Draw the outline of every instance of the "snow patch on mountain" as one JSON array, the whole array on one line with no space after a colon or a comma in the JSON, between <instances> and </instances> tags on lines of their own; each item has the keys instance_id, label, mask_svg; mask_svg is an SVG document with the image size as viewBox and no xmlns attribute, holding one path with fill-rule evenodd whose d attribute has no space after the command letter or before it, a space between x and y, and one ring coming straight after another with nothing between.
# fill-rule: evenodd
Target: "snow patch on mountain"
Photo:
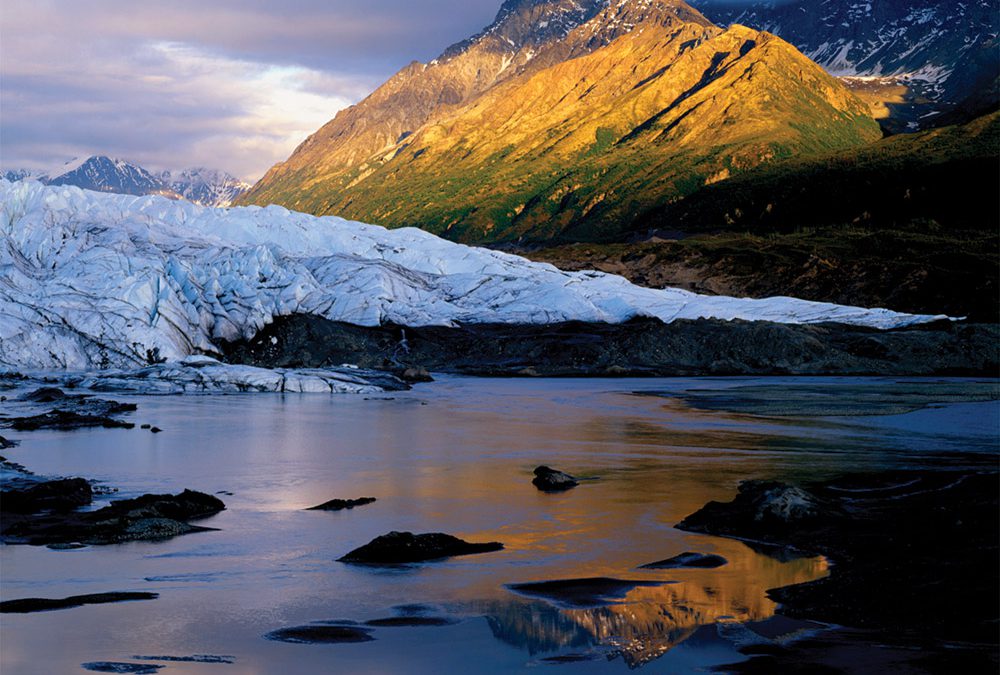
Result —
<instances>
[{"instance_id":1,"label":"snow patch on mountain","mask_svg":"<svg viewBox=\"0 0 1000 675\"><path fill-rule=\"evenodd\" d=\"M111 195L26 181L16 183L0 180L0 364L20 369L132 368L161 360L175 362L195 354L218 354L218 341L251 337L276 316L304 313L369 327L389 322L412 326L476 323L541 324L569 321L621 323L639 315L666 321L702 318L761 320L791 323L836 322L887 329L941 318L781 298L757 300L703 296L676 289L659 290L635 286L621 277L595 272L570 273L509 254L452 243L415 228L391 230L332 217L319 218L273 206L214 209L154 196Z\"/></svg>"}]
</instances>

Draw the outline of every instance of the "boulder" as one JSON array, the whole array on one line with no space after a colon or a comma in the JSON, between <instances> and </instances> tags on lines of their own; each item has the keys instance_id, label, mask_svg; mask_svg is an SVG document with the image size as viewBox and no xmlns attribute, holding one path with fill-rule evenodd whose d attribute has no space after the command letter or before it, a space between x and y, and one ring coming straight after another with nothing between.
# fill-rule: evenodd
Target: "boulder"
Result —
<instances>
[{"instance_id":1,"label":"boulder","mask_svg":"<svg viewBox=\"0 0 1000 675\"><path fill-rule=\"evenodd\" d=\"M539 466L534 471L535 478L531 482L540 490L546 492L556 492L568 490L575 487L579 484L576 478L563 472L544 466Z\"/></svg>"},{"instance_id":2,"label":"boulder","mask_svg":"<svg viewBox=\"0 0 1000 675\"><path fill-rule=\"evenodd\" d=\"M397 564L418 562L456 556L491 552L504 549L500 542L470 543L448 534L440 533L415 534L408 532L393 532L381 536L343 556L339 561L349 563L384 564Z\"/></svg>"},{"instance_id":3,"label":"boulder","mask_svg":"<svg viewBox=\"0 0 1000 675\"><path fill-rule=\"evenodd\" d=\"M356 499L334 499L319 505L305 509L308 510L336 511L350 509L360 506L366 505L375 502L377 498L369 497L363 497Z\"/></svg>"},{"instance_id":4,"label":"boulder","mask_svg":"<svg viewBox=\"0 0 1000 675\"><path fill-rule=\"evenodd\" d=\"M698 568L707 569L721 567L729 562L721 556L713 554L706 554L694 552L686 552L665 560L642 565L639 569L667 569Z\"/></svg>"}]
</instances>

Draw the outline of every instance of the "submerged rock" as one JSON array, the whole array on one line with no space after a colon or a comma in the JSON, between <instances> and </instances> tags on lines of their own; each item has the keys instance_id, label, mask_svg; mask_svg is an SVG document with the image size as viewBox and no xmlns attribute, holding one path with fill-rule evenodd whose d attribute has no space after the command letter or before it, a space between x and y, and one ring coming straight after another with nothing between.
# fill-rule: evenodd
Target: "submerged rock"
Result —
<instances>
[{"instance_id":1,"label":"submerged rock","mask_svg":"<svg viewBox=\"0 0 1000 675\"><path fill-rule=\"evenodd\" d=\"M89 482L82 478L67 478L48 481L14 485L0 492L0 511L12 513L30 514L46 510L66 511L88 505L92 502L93 491Z\"/></svg>"},{"instance_id":2,"label":"submerged rock","mask_svg":"<svg viewBox=\"0 0 1000 675\"><path fill-rule=\"evenodd\" d=\"M716 568L727 564L728 562L724 557L713 554L706 554L694 552L686 552L665 560L642 565L639 569L670 569L693 568Z\"/></svg>"},{"instance_id":3,"label":"submerged rock","mask_svg":"<svg viewBox=\"0 0 1000 675\"><path fill-rule=\"evenodd\" d=\"M88 662L81 664L81 667L89 671L105 673L114 673L138 675L146 675L155 674L165 666L153 664L140 664L121 662Z\"/></svg>"},{"instance_id":4,"label":"submerged rock","mask_svg":"<svg viewBox=\"0 0 1000 675\"><path fill-rule=\"evenodd\" d=\"M459 622L456 619L444 617L422 616L398 616L365 621L365 626L378 627L436 627L453 625Z\"/></svg>"},{"instance_id":5,"label":"submerged rock","mask_svg":"<svg viewBox=\"0 0 1000 675\"><path fill-rule=\"evenodd\" d=\"M224 664L234 664L236 660L234 656L222 655L202 655L180 656L153 656L135 655L130 658L136 660L177 662L203 663Z\"/></svg>"},{"instance_id":6,"label":"submerged rock","mask_svg":"<svg viewBox=\"0 0 1000 675\"><path fill-rule=\"evenodd\" d=\"M376 638L371 636L371 629L344 625L306 625L279 629L268 633L264 637L269 640L302 644L322 644L355 643L372 641Z\"/></svg>"},{"instance_id":7,"label":"submerged rock","mask_svg":"<svg viewBox=\"0 0 1000 675\"><path fill-rule=\"evenodd\" d=\"M5 542L38 545L43 545L78 542L83 544L100 545L142 540L156 540L209 529L189 524L187 521L211 516L225 509L224 503L216 497L186 489L180 495L163 495L147 494L135 499L114 501L108 506L97 511L31 516L21 516L4 513L1 534Z\"/></svg>"},{"instance_id":8,"label":"submerged rock","mask_svg":"<svg viewBox=\"0 0 1000 675\"><path fill-rule=\"evenodd\" d=\"M378 501L374 497L363 497L356 499L334 499L319 505L305 509L310 510L337 511L347 509L352 509L356 507L366 505Z\"/></svg>"},{"instance_id":9,"label":"submerged rock","mask_svg":"<svg viewBox=\"0 0 1000 675\"><path fill-rule=\"evenodd\" d=\"M95 604L102 604L155 599L159 597L159 593L141 592L111 592L105 593L73 596L58 599L40 598L29 598L9 600L0 603L0 613L30 613L66 609Z\"/></svg>"},{"instance_id":10,"label":"submerged rock","mask_svg":"<svg viewBox=\"0 0 1000 675\"><path fill-rule=\"evenodd\" d=\"M417 534L394 531L381 536L343 556L339 561L349 563L394 564L418 562L456 556L491 552L503 549L503 544L498 542L470 543L453 536L442 533Z\"/></svg>"},{"instance_id":11,"label":"submerged rock","mask_svg":"<svg viewBox=\"0 0 1000 675\"><path fill-rule=\"evenodd\" d=\"M555 492L568 490L575 487L579 484L576 478L561 471L555 470L545 466L539 466L534 471L535 478L531 481L539 490L547 492Z\"/></svg>"},{"instance_id":12,"label":"submerged rock","mask_svg":"<svg viewBox=\"0 0 1000 675\"><path fill-rule=\"evenodd\" d=\"M626 580L603 577L587 578L508 584L507 588L522 595L540 598L565 607L592 607L615 603L622 600L632 590L638 587L651 587L661 585L665 582L657 582L641 580Z\"/></svg>"}]
</instances>

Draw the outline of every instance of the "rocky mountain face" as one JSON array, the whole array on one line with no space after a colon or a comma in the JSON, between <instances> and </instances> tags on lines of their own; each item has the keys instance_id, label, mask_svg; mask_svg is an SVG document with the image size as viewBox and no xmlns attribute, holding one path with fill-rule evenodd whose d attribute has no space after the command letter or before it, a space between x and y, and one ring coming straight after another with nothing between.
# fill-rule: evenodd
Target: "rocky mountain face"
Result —
<instances>
[{"instance_id":1,"label":"rocky mountain face","mask_svg":"<svg viewBox=\"0 0 1000 675\"><path fill-rule=\"evenodd\" d=\"M223 171L198 167L175 172L165 171L157 174L161 181L185 199L199 205L215 207L228 207L242 194L250 189L250 185Z\"/></svg>"},{"instance_id":2,"label":"rocky mountain face","mask_svg":"<svg viewBox=\"0 0 1000 675\"><path fill-rule=\"evenodd\" d=\"M998 49L998 9L994 0L811 0L739 2L735 0L691 0L712 20L722 25L738 23L782 36L834 75L894 78L911 85L915 95L928 98L936 105L920 110L921 115L944 112L964 105L979 113L996 103L1000 60Z\"/></svg>"},{"instance_id":3,"label":"rocky mountain face","mask_svg":"<svg viewBox=\"0 0 1000 675\"><path fill-rule=\"evenodd\" d=\"M204 168L196 168L175 172L166 171L155 173L133 163L104 156L93 156L88 158L73 160L51 172L22 169L12 169L4 172L1 177L13 182L25 179L34 179L49 185L70 185L93 191L135 195L159 195L174 199L184 199L203 206L218 207L228 207L234 199L251 187L226 172Z\"/></svg>"},{"instance_id":4,"label":"rocky mountain face","mask_svg":"<svg viewBox=\"0 0 1000 675\"><path fill-rule=\"evenodd\" d=\"M815 154L862 145L881 136L866 104L780 37L738 26L722 29L681 0L513 0L504 4L495 22L478 36L452 47L431 64L412 63L358 105L344 111L303 143L287 161L276 166L240 201L259 204L275 203L314 214L335 214L389 226L417 226L462 242L489 242L612 238L642 213L735 174L785 157Z\"/></svg>"},{"instance_id":5,"label":"rocky mountain face","mask_svg":"<svg viewBox=\"0 0 1000 675\"><path fill-rule=\"evenodd\" d=\"M70 185L93 191L137 195L155 194L177 198L176 193L153 174L145 169L129 162L104 156L93 156L82 162L74 161L65 166L63 172L46 178L42 181L51 185Z\"/></svg>"}]
</instances>

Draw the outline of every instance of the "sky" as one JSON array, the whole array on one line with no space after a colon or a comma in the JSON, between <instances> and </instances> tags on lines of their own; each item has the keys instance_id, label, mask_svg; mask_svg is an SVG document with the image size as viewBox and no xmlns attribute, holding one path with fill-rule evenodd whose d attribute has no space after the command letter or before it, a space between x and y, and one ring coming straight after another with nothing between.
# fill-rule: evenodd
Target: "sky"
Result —
<instances>
[{"instance_id":1,"label":"sky","mask_svg":"<svg viewBox=\"0 0 1000 675\"><path fill-rule=\"evenodd\" d=\"M248 181L257 179L342 108L359 100L411 60L429 61L453 43L477 32L493 20L501 0L172 0L168 3L118 0L3 0L0 4L0 166L4 168L52 169L74 158L100 153L133 161L153 170L205 166L226 170Z\"/></svg>"},{"instance_id":2,"label":"sky","mask_svg":"<svg viewBox=\"0 0 1000 675\"><path fill-rule=\"evenodd\" d=\"M493 20L502 0L173 0L164 3L133 0L2 0L0 7L0 167L52 170L75 158L101 154L132 161L150 169L178 169L200 166L225 170L251 183L343 108L358 101L412 60L430 61L451 44L474 34Z\"/></svg>"}]
</instances>

